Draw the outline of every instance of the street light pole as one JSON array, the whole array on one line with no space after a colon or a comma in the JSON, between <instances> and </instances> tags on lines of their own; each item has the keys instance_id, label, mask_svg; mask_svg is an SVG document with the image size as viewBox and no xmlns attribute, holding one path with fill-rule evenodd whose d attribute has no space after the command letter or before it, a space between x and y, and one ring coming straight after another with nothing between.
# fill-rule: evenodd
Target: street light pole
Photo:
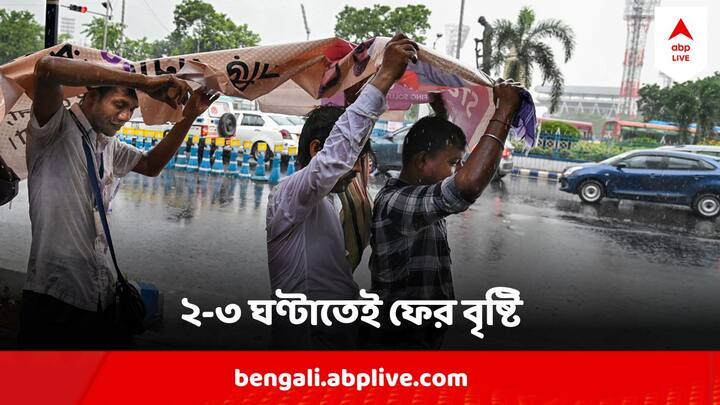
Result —
<instances>
[{"instance_id":1,"label":"street light pole","mask_svg":"<svg viewBox=\"0 0 720 405\"><path fill-rule=\"evenodd\" d=\"M124 27L125 7L125 0L122 0L121 13L121 29L119 42L118 47L119 45L118 54L120 56L122 56L124 52L124 33L125 25Z\"/></svg>"},{"instance_id":2,"label":"street light pole","mask_svg":"<svg viewBox=\"0 0 720 405\"><path fill-rule=\"evenodd\" d=\"M107 0L107 1L102 3L106 10L105 15L104 31L103 38L103 50L107 50L107 39L108 27L108 23L110 16L110 12L112 7L110 1L111 0Z\"/></svg>"},{"instance_id":3,"label":"street light pole","mask_svg":"<svg viewBox=\"0 0 720 405\"><path fill-rule=\"evenodd\" d=\"M433 43L433 48L435 51L437 42L443 35L442 33L438 33L437 32L435 41Z\"/></svg>"},{"instance_id":4,"label":"street light pole","mask_svg":"<svg viewBox=\"0 0 720 405\"><path fill-rule=\"evenodd\" d=\"M311 33L308 23L304 6L301 2L301 10L304 24L306 32L306 40L309 40L310 33Z\"/></svg>"},{"instance_id":5,"label":"street light pole","mask_svg":"<svg viewBox=\"0 0 720 405\"><path fill-rule=\"evenodd\" d=\"M59 0L47 0L46 3L45 34L45 41L44 45L46 49L57 44L58 32L59 10Z\"/></svg>"},{"instance_id":6,"label":"street light pole","mask_svg":"<svg viewBox=\"0 0 720 405\"><path fill-rule=\"evenodd\" d=\"M460 17L459 15L458 34L457 40L456 55L455 54L456 59L460 59L460 51L462 35L463 21L464 8L465 0L461 0Z\"/></svg>"}]
</instances>

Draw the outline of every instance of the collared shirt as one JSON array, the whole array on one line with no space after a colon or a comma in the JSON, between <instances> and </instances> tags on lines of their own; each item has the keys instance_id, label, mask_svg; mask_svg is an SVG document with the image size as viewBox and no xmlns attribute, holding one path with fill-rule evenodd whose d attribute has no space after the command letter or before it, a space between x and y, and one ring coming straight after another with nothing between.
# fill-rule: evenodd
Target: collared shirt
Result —
<instances>
[{"instance_id":1,"label":"collared shirt","mask_svg":"<svg viewBox=\"0 0 720 405\"><path fill-rule=\"evenodd\" d=\"M454 175L434 185L418 186L409 184L399 179L389 179L375 198L371 231L371 244L372 252L369 264L373 291L379 294L384 301L428 299L433 300L454 300L454 291L452 283L450 249L448 244L445 217L466 210L473 203L462 198L457 189Z\"/></svg>"},{"instance_id":2,"label":"collared shirt","mask_svg":"<svg viewBox=\"0 0 720 405\"><path fill-rule=\"evenodd\" d=\"M310 161L308 165L282 181L274 187L269 197L266 220L268 260L272 292L279 288L285 293L303 293L312 299L352 299L357 296L358 286L353 280L351 266L348 260L340 217L329 195L339 179L351 171L369 136L376 120L386 109L385 97L377 88L368 84L356 100L337 121L323 147Z\"/></svg>"},{"instance_id":3,"label":"collared shirt","mask_svg":"<svg viewBox=\"0 0 720 405\"><path fill-rule=\"evenodd\" d=\"M94 199L88 176L86 159L82 145L82 133L66 108L60 107L42 128L33 113L28 124L28 139L26 156L28 171L29 208L32 227L32 241L27 271L25 289L54 297L73 306L95 312L99 307L106 308L111 302L114 295L114 269L98 214L94 207ZM104 174L100 180L105 208L109 204L117 189L119 178L131 171L140 160L142 152L132 146L122 143L118 139L96 134L79 106L75 104L70 108L88 132L95 153L95 168L99 170L99 157L103 158Z\"/></svg>"}]
</instances>

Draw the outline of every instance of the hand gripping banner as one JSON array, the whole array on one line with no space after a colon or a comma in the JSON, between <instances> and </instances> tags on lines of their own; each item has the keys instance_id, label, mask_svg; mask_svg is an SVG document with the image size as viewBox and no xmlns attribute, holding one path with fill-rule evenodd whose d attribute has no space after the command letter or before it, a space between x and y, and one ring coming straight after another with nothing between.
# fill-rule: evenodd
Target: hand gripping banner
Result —
<instances>
[{"instance_id":1,"label":"hand gripping banner","mask_svg":"<svg viewBox=\"0 0 720 405\"><path fill-rule=\"evenodd\" d=\"M229 96L235 96L253 100L272 92L300 88L303 92L290 92L306 99L299 102L307 111L315 105L330 103L345 104L345 91L371 77L382 63L383 50L390 38L377 37L356 45L338 38L225 50L169 57L133 62L105 51L68 44L61 44L17 59L0 67L0 154L21 179L28 177L25 159L26 128L31 109L34 81L34 68L37 61L45 55L68 58L102 64L126 71L148 75L174 74L187 81L194 88L205 86ZM476 145L494 110L492 99L493 80L483 73L465 67L456 61L420 45L417 63L409 65L405 74L393 87L388 95L389 109L406 110L413 104L427 103L431 93L441 93L450 119L465 131L470 149ZM174 110L138 90L140 109L147 125L178 121L181 117L181 109ZM514 122L516 136L532 145L535 137L535 111L529 94L524 93L526 97ZM86 87L63 87L66 107L70 106L70 99L86 92ZM264 108L270 112L283 106ZM296 104L299 100L286 100Z\"/></svg>"}]
</instances>

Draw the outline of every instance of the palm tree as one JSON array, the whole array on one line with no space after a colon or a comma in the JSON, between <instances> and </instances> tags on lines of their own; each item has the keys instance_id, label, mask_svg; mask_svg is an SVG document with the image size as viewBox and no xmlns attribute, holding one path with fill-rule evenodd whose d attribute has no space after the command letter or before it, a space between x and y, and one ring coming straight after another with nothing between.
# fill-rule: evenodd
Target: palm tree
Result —
<instances>
[{"instance_id":1,"label":"palm tree","mask_svg":"<svg viewBox=\"0 0 720 405\"><path fill-rule=\"evenodd\" d=\"M550 113L554 112L557 108L564 84L564 78L554 59L554 54L551 48L544 40L555 39L559 40L564 50L564 61L567 62L572 56L575 46L574 32L571 28L560 20L548 19L540 21L535 24L535 13L530 7L524 7L520 10L516 24L503 18L494 22L495 47L496 51L491 62L493 70L498 71L504 65L504 73L506 78L512 78L521 82L526 88L530 88L533 68L538 67L542 75L543 84L548 81L552 87Z\"/></svg>"}]
</instances>

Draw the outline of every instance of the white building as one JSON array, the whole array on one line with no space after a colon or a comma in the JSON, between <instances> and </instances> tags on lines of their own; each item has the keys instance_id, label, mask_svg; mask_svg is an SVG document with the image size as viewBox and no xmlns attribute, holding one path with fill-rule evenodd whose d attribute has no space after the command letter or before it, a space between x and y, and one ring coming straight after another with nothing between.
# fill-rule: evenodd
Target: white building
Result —
<instances>
[{"instance_id":1,"label":"white building","mask_svg":"<svg viewBox=\"0 0 720 405\"><path fill-rule=\"evenodd\" d=\"M68 17L60 17L60 22L59 35L65 34L69 35L71 41L76 39L76 19Z\"/></svg>"},{"instance_id":2,"label":"white building","mask_svg":"<svg viewBox=\"0 0 720 405\"><path fill-rule=\"evenodd\" d=\"M620 92L618 87L600 86L565 86L556 114L567 113L591 113L600 115L609 118L616 116L619 113L621 104ZM539 106L550 107L551 86L538 86L535 89L537 96L536 102Z\"/></svg>"}]
</instances>

